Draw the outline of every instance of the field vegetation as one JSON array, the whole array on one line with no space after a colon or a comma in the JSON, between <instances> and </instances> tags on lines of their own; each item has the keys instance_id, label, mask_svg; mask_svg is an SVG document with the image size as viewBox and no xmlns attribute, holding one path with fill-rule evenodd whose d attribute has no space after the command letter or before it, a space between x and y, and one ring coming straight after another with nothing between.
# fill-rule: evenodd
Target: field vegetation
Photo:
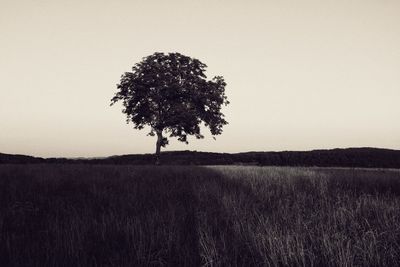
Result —
<instances>
[{"instance_id":1,"label":"field vegetation","mask_svg":"<svg viewBox=\"0 0 400 267\"><path fill-rule=\"evenodd\" d=\"M18 165L0 165L0 261L3 266L396 266L400 261L400 171L385 169L311 168L236 166L137 166L46 164Z\"/></svg>"}]
</instances>

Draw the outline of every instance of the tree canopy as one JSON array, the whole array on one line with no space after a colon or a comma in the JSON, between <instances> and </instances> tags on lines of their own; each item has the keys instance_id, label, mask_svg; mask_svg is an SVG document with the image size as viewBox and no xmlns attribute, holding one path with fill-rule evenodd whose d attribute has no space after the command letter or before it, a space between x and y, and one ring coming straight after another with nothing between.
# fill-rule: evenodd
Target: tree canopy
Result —
<instances>
[{"instance_id":1,"label":"tree canopy","mask_svg":"<svg viewBox=\"0 0 400 267\"><path fill-rule=\"evenodd\" d=\"M205 137L201 134L200 127L202 121L210 131L213 136L221 134L223 126L227 124L221 111L221 106L229 104L225 92L226 84L222 76L216 76L209 81L205 75L206 65L197 59L186 56L179 53L154 53L133 66L131 72L125 72L121 77L120 82L117 86L118 91L111 100L111 105L120 100L125 108L121 111L127 115L127 123L132 122L135 129L142 129L146 126L150 126L149 136L157 135L156 153L159 158L160 148L168 144L168 138L163 135L164 131L169 137L176 137L180 141L188 143L188 135L194 135L197 139Z\"/></svg>"}]
</instances>

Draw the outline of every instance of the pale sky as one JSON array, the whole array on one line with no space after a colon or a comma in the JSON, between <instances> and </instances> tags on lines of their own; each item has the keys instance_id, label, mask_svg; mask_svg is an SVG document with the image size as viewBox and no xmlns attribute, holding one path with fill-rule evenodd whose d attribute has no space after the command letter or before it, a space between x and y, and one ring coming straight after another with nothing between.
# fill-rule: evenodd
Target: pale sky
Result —
<instances>
[{"instance_id":1,"label":"pale sky","mask_svg":"<svg viewBox=\"0 0 400 267\"><path fill-rule=\"evenodd\" d=\"M204 140L189 139L189 146L172 139L166 150L190 150L224 152L302 150L354 147L375 147L400 149L400 0L336 0L328 1L314 0L284 1L228 0L186 1L116 0L110 1L0 0L0 152L48 157L69 157L104 156L137 153L153 153L155 149L155 137L146 136L147 131L133 129L132 125L126 124L121 104L109 106L121 75L144 57L155 52L178 52L198 59L208 65L208 78L221 74L227 82L226 93L231 104L223 109L229 124L215 142L208 134Z\"/></svg>"}]
</instances>

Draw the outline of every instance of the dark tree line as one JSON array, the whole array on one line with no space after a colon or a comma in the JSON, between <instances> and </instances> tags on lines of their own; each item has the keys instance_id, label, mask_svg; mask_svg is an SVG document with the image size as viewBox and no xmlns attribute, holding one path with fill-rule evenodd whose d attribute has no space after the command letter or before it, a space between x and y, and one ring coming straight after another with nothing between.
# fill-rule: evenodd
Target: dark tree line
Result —
<instances>
[{"instance_id":1,"label":"dark tree line","mask_svg":"<svg viewBox=\"0 0 400 267\"><path fill-rule=\"evenodd\" d=\"M352 148L348 149L318 150L302 152L291 151L281 152L254 152L230 154L226 153L216 153L187 151L163 152L163 163L173 165L230 165L237 164L267 166L308 166L331 167L355 167L378 168L400 168L400 150L395 150L368 148ZM126 164L139 165L154 164L154 158L153 154L143 154L116 156L100 159L79 159L51 158L45 159L19 155L14 155L0 154L0 163L58 163L62 164L67 163L94 164Z\"/></svg>"}]
</instances>

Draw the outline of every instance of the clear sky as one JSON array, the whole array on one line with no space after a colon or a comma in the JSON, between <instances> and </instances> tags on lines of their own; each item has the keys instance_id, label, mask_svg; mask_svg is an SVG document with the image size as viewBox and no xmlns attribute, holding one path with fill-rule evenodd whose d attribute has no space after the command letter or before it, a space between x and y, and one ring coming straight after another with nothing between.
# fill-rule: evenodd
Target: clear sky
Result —
<instances>
[{"instance_id":1,"label":"clear sky","mask_svg":"<svg viewBox=\"0 0 400 267\"><path fill-rule=\"evenodd\" d=\"M189 146L172 139L166 150L192 150L225 152L303 150L342 147L376 147L400 149L400 0L347 0L255 1L214 0L188 1L116 0L112 1L76 0L0 0L0 152L25 154L48 157L53 156L77 157L82 156L103 156L134 153L153 153L155 149L155 137L146 136L147 131L140 131L127 124L120 104L109 107L110 100L114 94L121 75L144 57L155 52L178 52L198 59L208 65L208 76L223 75L227 83L226 92L231 104L223 109L229 124L215 142L208 134L204 140L190 139Z\"/></svg>"}]
</instances>

